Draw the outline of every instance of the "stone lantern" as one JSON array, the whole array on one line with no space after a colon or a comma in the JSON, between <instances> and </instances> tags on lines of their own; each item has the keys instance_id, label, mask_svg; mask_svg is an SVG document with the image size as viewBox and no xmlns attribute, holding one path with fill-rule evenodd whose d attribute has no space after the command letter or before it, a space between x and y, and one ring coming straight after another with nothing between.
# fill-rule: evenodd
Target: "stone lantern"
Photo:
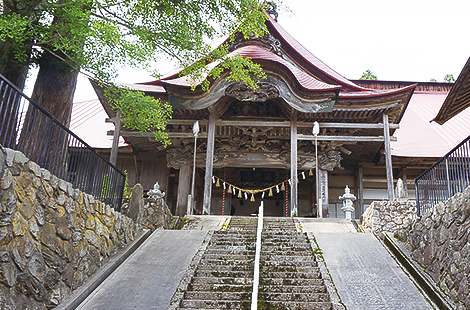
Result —
<instances>
[{"instance_id":1,"label":"stone lantern","mask_svg":"<svg viewBox=\"0 0 470 310\"><path fill-rule=\"evenodd\" d=\"M342 211L345 213L345 218L349 220L352 220L352 212L354 212L353 202L354 200L355 202L356 198L352 193L351 195L350 190L348 186L346 184L345 190L345 194L344 192L343 196L339 196L339 198L343 203Z\"/></svg>"}]
</instances>

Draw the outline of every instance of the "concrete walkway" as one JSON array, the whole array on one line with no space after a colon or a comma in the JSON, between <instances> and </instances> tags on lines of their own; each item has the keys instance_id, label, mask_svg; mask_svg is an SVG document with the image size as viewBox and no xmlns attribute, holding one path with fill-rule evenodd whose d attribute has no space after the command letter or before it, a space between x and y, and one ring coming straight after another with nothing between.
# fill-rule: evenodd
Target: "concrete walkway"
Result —
<instances>
[{"instance_id":1,"label":"concrete walkway","mask_svg":"<svg viewBox=\"0 0 470 310\"><path fill-rule=\"evenodd\" d=\"M142 309L166 309L180 281L201 244L208 231L203 230L195 231L157 230L107 279L76 309L111 309L115 310Z\"/></svg>"},{"instance_id":2,"label":"concrete walkway","mask_svg":"<svg viewBox=\"0 0 470 310\"><path fill-rule=\"evenodd\" d=\"M370 233L345 232L348 228L336 219L325 219L316 224L312 223L305 224L301 221L304 231L308 231L309 237L315 238L323 255L335 286L342 301L348 310L369 310L380 309L401 310L434 309L423 296L410 279L398 265L381 243Z\"/></svg>"}]
</instances>

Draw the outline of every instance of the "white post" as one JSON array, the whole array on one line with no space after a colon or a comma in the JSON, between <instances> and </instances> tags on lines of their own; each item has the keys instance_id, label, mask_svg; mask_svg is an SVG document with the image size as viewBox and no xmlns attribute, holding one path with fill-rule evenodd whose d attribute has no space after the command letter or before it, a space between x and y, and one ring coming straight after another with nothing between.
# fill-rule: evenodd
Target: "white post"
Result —
<instances>
[{"instance_id":1,"label":"white post","mask_svg":"<svg viewBox=\"0 0 470 310\"><path fill-rule=\"evenodd\" d=\"M318 158L318 147L317 138L319 131L319 124L316 120L314 123L312 132L315 138L315 147L316 177L316 188L317 208L317 216L318 218L322 218L322 203L320 195L321 191L320 190L319 173Z\"/></svg>"},{"instance_id":2,"label":"white post","mask_svg":"<svg viewBox=\"0 0 470 310\"><path fill-rule=\"evenodd\" d=\"M263 227L263 202L262 200L259 210L258 219L257 234L256 245L255 260L254 273L253 284L252 297L251 310L257 310L258 293L259 279L260 260L261 240L261 235Z\"/></svg>"},{"instance_id":3,"label":"white post","mask_svg":"<svg viewBox=\"0 0 470 310\"><path fill-rule=\"evenodd\" d=\"M193 167L192 182L191 193L189 197L188 198L188 209L187 214L192 216L194 207L193 208L193 203L195 187L195 183L196 163L196 157L197 143L197 139L199 131L199 123L197 120L193 125L194 145Z\"/></svg>"}]
</instances>

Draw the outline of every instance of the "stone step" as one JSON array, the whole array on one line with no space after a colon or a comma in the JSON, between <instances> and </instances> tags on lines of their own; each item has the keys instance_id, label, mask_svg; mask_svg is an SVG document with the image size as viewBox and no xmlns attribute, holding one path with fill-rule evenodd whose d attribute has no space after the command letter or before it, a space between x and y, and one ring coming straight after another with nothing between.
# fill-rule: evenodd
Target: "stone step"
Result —
<instances>
[{"instance_id":1,"label":"stone step","mask_svg":"<svg viewBox=\"0 0 470 310\"><path fill-rule=\"evenodd\" d=\"M298 256L278 257L276 256L274 257L270 255L269 256L265 256L265 260L261 255L262 260L262 264L266 266L283 265L308 266L313 266L318 264L312 256Z\"/></svg>"},{"instance_id":2,"label":"stone step","mask_svg":"<svg viewBox=\"0 0 470 310\"><path fill-rule=\"evenodd\" d=\"M254 264L252 259L232 259L228 258L224 259L216 258L209 258L203 257L200 262L199 265L200 266L215 265L214 266L222 265L239 266L249 265L253 268Z\"/></svg>"},{"instance_id":3,"label":"stone step","mask_svg":"<svg viewBox=\"0 0 470 310\"><path fill-rule=\"evenodd\" d=\"M242 278L232 277L196 277L191 280L191 284L194 286L202 285L206 284L233 285L248 285L252 286L253 282L253 278L240 277ZM313 282L304 282L307 283L315 283ZM290 283L292 282L287 281Z\"/></svg>"},{"instance_id":4,"label":"stone step","mask_svg":"<svg viewBox=\"0 0 470 310\"><path fill-rule=\"evenodd\" d=\"M211 254L230 255L245 255L250 256L250 255L254 257L256 251L252 250L246 250L238 248L229 248L231 249L223 248L216 248L208 247L206 251L207 254Z\"/></svg>"},{"instance_id":5,"label":"stone step","mask_svg":"<svg viewBox=\"0 0 470 310\"><path fill-rule=\"evenodd\" d=\"M293 278L314 279L319 279L321 276L319 270L312 270L308 272L288 272L276 271L272 272L268 271L263 273L263 277L266 278Z\"/></svg>"},{"instance_id":6,"label":"stone step","mask_svg":"<svg viewBox=\"0 0 470 310\"><path fill-rule=\"evenodd\" d=\"M260 278L260 285L263 286L280 286L281 288L284 286L313 286L324 285L324 280L319 278L310 279L304 278Z\"/></svg>"},{"instance_id":7,"label":"stone step","mask_svg":"<svg viewBox=\"0 0 470 310\"><path fill-rule=\"evenodd\" d=\"M199 265L198 268L199 271L211 271L209 270L221 272L238 271L253 271L253 264L246 264L244 265L233 266L229 265Z\"/></svg>"},{"instance_id":8,"label":"stone step","mask_svg":"<svg viewBox=\"0 0 470 310\"><path fill-rule=\"evenodd\" d=\"M307 302L285 301L258 301L258 309L284 309L307 310L333 310L333 305L329 302Z\"/></svg>"},{"instance_id":9,"label":"stone step","mask_svg":"<svg viewBox=\"0 0 470 310\"><path fill-rule=\"evenodd\" d=\"M327 293L326 287L324 286L322 280L321 282L320 280L318 285L303 285L305 286L297 285L260 285L259 290L259 292L274 293Z\"/></svg>"},{"instance_id":10,"label":"stone step","mask_svg":"<svg viewBox=\"0 0 470 310\"><path fill-rule=\"evenodd\" d=\"M304 273L308 273L313 271L315 267L314 266L302 267L294 266L290 265L286 266L280 265L278 266L264 266L260 268L262 273L273 272L288 272L299 273L297 272Z\"/></svg>"},{"instance_id":11,"label":"stone step","mask_svg":"<svg viewBox=\"0 0 470 310\"><path fill-rule=\"evenodd\" d=\"M302 251L292 251L288 250L278 251L265 251L261 250L261 256L262 258L271 257L277 258L281 257L285 257L287 258L283 260L292 259L293 259L297 257L300 259L303 257L305 260L305 257L312 257L313 253L312 251L306 251L308 250Z\"/></svg>"},{"instance_id":12,"label":"stone step","mask_svg":"<svg viewBox=\"0 0 470 310\"><path fill-rule=\"evenodd\" d=\"M187 300L183 299L180 304L180 309L189 309L187 308L196 309L251 309L251 295L249 300L192 300Z\"/></svg>"},{"instance_id":13,"label":"stone step","mask_svg":"<svg viewBox=\"0 0 470 310\"><path fill-rule=\"evenodd\" d=\"M255 246L245 245L239 245L221 244L211 244L209 250L216 250L220 249L221 250L225 250L242 251L249 250L249 251L253 249L253 251L255 250Z\"/></svg>"},{"instance_id":14,"label":"stone step","mask_svg":"<svg viewBox=\"0 0 470 310\"><path fill-rule=\"evenodd\" d=\"M206 259L229 260L254 260L255 253L254 252L249 254L242 254L238 253L227 255L227 252L223 252L219 253L218 252L210 253L206 253L208 252L204 253L202 259Z\"/></svg>"},{"instance_id":15,"label":"stone step","mask_svg":"<svg viewBox=\"0 0 470 310\"><path fill-rule=\"evenodd\" d=\"M196 283L191 283L188 287L188 291L197 291L230 292L251 292L253 287L252 288L252 283L248 285L246 284L229 284L209 283L208 283L200 281ZM276 292L278 291L273 291Z\"/></svg>"},{"instance_id":16,"label":"stone step","mask_svg":"<svg viewBox=\"0 0 470 310\"><path fill-rule=\"evenodd\" d=\"M286 301L307 302L330 302L328 293L272 293L260 292L258 295L258 299L268 301Z\"/></svg>"},{"instance_id":17,"label":"stone step","mask_svg":"<svg viewBox=\"0 0 470 310\"><path fill-rule=\"evenodd\" d=\"M190 300L250 300L252 295L251 288L249 291L235 292L230 292L232 291L227 292L203 291L188 291L184 294L184 298ZM283 298L281 297L277 297L273 296L274 300L284 300L282 299L274 299L277 298ZM303 299L300 301L304 301Z\"/></svg>"},{"instance_id":18,"label":"stone step","mask_svg":"<svg viewBox=\"0 0 470 310\"><path fill-rule=\"evenodd\" d=\"M252 278L253 276L253 270L247 271L227 271L207 270L201 270L197 269L195 272L195 276L198 277L229 277L244 278L242 277L248 278Z\"/></svg>"}]
</instances>

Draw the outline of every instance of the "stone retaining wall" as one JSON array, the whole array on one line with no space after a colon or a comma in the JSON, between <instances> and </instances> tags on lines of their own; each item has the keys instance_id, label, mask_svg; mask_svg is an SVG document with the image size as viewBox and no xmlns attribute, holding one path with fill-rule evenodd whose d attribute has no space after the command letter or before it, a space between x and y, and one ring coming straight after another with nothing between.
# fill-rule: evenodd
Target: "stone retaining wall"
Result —
<instances>
[{"instance_id":1,"label":"stone retaining wall","mask_svg":"<svg viewBox=\"0 0 470 310\"><path fill-rule=\"evenodd\" d=\"M91 196L72 188L71 184L59 179L29 160L20 152L0 147L0 309L43 309L55 307L67 296L98 270L112 253L121 246L133 240L139 227L133 220L96 200Z\"/></svg>"},{"instance_id":2,"label":"stone retaining wall","mask_svg":"<svg viewBox=\"0 0 470 310\"><path fill-rule=\"evenodd\" d=\"M402 226L416 218L416 202L407 200L409 201L375 201L367 208L362 217L362 226L367 229L375 233L380 233L386 231L393 232L402 227Z\"/></svg>"},{"instance_id":3,"label":"stone retaining wall","mask_svg":"<svg viewBox=\"0 0 470 310\"><path fill-rule=\"evenodd\" d=\"M404 243L406 247L411 250L412 256L434 280L442 291L454 301L459 303L459 309L463 308L470 309L470 296L469 292L470 278L470 187L463 192L458 194L446 201L440 203L420 217L393 234Z\"/></svg>"}]
</instances>

